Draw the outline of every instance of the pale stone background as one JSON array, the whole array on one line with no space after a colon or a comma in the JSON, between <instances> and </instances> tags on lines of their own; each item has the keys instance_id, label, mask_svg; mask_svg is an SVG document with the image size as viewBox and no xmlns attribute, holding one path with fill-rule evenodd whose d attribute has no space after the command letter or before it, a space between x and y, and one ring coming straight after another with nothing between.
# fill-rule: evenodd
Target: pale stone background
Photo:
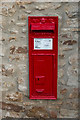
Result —
<instances>
[{"instance_id":1,"label":"pale stone background","mask_svg":"<svg viewBox=\"0 0 80 120\"><path fill-rule=\"evenodd\" d=\"M78 116L78 108L79 110L78 101L78 89L78 37L78 19L77 15L78 11L78 3L76 2L45 2L32 2L28 1L24 2L18 2L2 2L1 5L0 9L2 9L2 12L0 12L0 16L3 18L0 17L0 33L2 34L2 38L0 38L0 57L2 61L0 61L0 66L3 66L0 70L0 75L1 73L0 79L2 78L2 82L0 81L0 82L2 98L2 101L0 97L0 115L2 112L2 118L6 117L27 118L77 118ZM29 82L28 77L28 50L27 19L28 15L55 15L59 17L59 36L58 34L59 40L59 53L58 58L59 56L58 73L58 85L57 83L58 89L58 99L56 100L29 100L29 90L28 86Z\"/></svg>"}]
</instances>

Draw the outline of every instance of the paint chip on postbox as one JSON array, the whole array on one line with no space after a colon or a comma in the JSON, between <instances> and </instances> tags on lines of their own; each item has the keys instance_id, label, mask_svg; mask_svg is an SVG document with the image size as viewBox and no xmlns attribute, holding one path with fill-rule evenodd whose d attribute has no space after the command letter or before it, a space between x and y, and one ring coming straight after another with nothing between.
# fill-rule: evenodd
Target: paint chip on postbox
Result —
<instances>
[{"instance_id":1,"label":"paint chip on postbox","mask_svg":"<svg viewBox=\"0 0 80 120\"><path fill-rule=\"evenodd\" d=\"M52 50L53 48L53 39L51 38L34 38L34 50Z\"/></svg>"}]
</instances>

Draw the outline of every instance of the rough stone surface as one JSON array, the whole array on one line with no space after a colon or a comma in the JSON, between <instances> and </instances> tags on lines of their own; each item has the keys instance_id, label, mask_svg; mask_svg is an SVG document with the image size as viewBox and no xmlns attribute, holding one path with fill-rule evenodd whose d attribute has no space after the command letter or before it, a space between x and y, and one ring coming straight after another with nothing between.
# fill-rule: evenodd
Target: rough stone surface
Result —
<instances>
[{"instance_id":1,"label":"rough stone surface","mask_svg":"<svg viewBox=\"0 0 80 120\"><path fill-rule=\"evenodd\" d=\"M0 28L2 31L2 39L0 33L0 58L2 58L2 62L0 62L0 91L1 89L0 96L0 115L1 113L3 118L11 117L18 118L38 118L42 119L51 118L77 118L78 116L78 111L79 107L78 102L78 98L80 98L80 91L78 87L79 82L78 77L78 33L80 29L78 29L78 21L77 17L78 13L78 4L77 2L73 3L63 2L47 2L49 1L43 2L33 2L29 0L25 1L27 2L21 1L20 3L19 1L13 2L3 2L1 5L0 10L2 7L2 12L0 12L0 16L3 18L0 17ZM28 53L28 38L27 19L28 15L54 15L58 16L59 20L58 24L59 28L58 51L58 73L57 92L57 96L58 94L57 100L30 100L29 97L29 77L28 66L29 62ZM1 95L2 92L2 97Z\"/></svg>"},{"instance_id":2,"label":"rough stone surface","mask_svg":"<svg viewBox=\"0 0 80 120\"><path fill-rule=\"evenodd\" d=\"M2 109L5 110L9 110L10 111L11 110L16 112L20 112L22 110L22 106L14 105L15 104L5 103L3 101L2 105ZM0 102L0 104L1 104L1 103Z\"/></svg>"},{"instance_id":3,"label":"rough stone surface","mask_svg":"<svg viewBox=\"0 0 80 120\"><path fill-rule=\"evenodd\" d=\"M66 13L70 19L71 18L77 17L78 13L78 7L75 6L75 3L70 6L69 3L65 8Z\"/></svg>"},{"instance_id":4,"label":"rough stone surface","mask_svg":"<svg viewBox=\"0 0 80 120\"><path fill-rule=\"evenodd\" d=\"M11 93L7 95L6 94L6 99L7 99L11 101L16 101L21 102L22 100L22 94L18 92L14 93Z\"/></svg>"},{"instance_id":5,"label":"rough stone surface","mask_svg":"<svg viewBox=\"0 0 80 120\"><path fill-rule=\"evenodd\" d=\"M64 71L65 70L61 69L59 71L59 78L62 78L64 75Z\"/></svg>"},{"instance_id":6,"label":"rough stone surface","mask_svg":"<svg viewBox=\"0 0 80 120\"><path fill-rule=\"evenodd\" d=\"M65 118L67 117L67 118L77 118L79 116L77 115L78 114L78 111L75 111L75 110L62 109L60 110L61 115L64 115ZM75 115L75 116L74 116ZM68 116L68 117L67 117Z\"/></svg>"},{"instance_id":7,"label":"rough stone surface","mask_svg":"<svg viewBox=\"0 0 80 120\"><path fill-rule=\"evenodd\" d=\"M28 117L41 118L39 117L44 118L48 118L48 114L47 110L44 109L46 108L40 107L35 107L37 106L33 107L28 111L27 115Z\"/></svg>"}]
</instances>

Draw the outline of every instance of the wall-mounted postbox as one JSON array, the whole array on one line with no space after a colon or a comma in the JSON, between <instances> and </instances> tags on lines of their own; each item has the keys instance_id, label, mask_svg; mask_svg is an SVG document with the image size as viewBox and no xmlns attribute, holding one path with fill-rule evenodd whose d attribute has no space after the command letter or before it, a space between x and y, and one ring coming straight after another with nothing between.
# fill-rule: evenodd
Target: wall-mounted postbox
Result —
<instances>
[{"instance_id":1,"label":"wall-mounted postbox","mask_svg":"<svg viewBox=\"0 0 80 120\"><path fill-rule=\"evenodd\" d=\"M58 17L56 16L29 16L28 19L28 25L29 43L29 81L30 99L57 99L57 66L58 48Z\"/></svg>"}]
</instances>

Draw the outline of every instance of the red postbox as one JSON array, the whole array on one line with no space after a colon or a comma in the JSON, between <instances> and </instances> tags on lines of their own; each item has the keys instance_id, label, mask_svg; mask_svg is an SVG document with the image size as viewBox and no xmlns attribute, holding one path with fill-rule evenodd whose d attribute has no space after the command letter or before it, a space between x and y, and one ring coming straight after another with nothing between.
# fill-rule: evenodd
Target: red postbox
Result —
<instances>
[{"instance_id":1,"label":"red postbox","mask_svg":"<svg viewBox=\"0 0 80 120\"><path fill-rule=\"evenodd\" d=\"M57 99L57 67L58 49L58 17L56 16L29 16L28 19L28 26L29 44L29 90L30 90L29 92L30 96L29 94L30 99Z\"/></svg>"}]
</instances>

